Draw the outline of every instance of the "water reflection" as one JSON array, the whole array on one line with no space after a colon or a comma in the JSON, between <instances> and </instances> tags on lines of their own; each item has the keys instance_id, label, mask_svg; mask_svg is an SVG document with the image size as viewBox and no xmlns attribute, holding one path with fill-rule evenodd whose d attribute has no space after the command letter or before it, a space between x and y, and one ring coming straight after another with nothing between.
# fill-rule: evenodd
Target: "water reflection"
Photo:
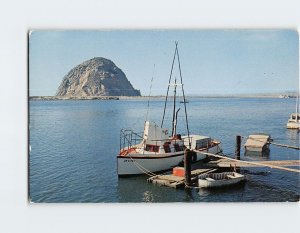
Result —
<instances>
[{"instance_id":1,"label":"water reflection","mask_svg":"<svg viewBox=\"0 0 300 233\"><path fill-rule=\"evenodd\" d=\"M268 149L261 152L253 151L245 150L244 156L252 159L259 160L268 160L270 156L270 149Z\"/></svg>"},{"instance_id":2,"label":"water reflection","mask_svg":"<svg viewBox=\"0 0 300 233\"><path fill-rule=\"evenodd\" d=\"M192 189L185 189L185 192L186 196L185 201L190 202L190 201L194 201L194 199Z\"/></svg>"},{"instance_id":3,"label":"water reflection","mask_svg":"<svg viewBox=\"0 0 300 233\"><path fill-rule=\"evenodd\" d=\"M295 141L295 145L298 145L299 147L299 134L300 130L298 129L287 129L286 131L286 135L287 139L292 140L290 141Z\"/></svg>"},{"instance_id":4,"label":"water reflection","mask_svg":"<svg viewBox=\"0 0 300 233\"><path fill-rule=\"evenodd\" d=\"M200 198L201 201L210 201L213 197L213 201L222 201L220 202L227 201L244 201L243 198L243 194L245 190L245 185L247 181L246 181L234 185L222 187L214 188L203 188L199 189L198 194ZM228 199L228 194L232 198Z\"/></svg>"},{"instance_id":5,"label":"water reflection","mask_svg":"<svg viewBox=\"0 0 300 233\"><path fill-rule=\"evenodd\" d=\"M154 200L154 195L149 191L145 191L143 194L143 201L146 202L153 202Z\"/></svg>"}]
</instances>

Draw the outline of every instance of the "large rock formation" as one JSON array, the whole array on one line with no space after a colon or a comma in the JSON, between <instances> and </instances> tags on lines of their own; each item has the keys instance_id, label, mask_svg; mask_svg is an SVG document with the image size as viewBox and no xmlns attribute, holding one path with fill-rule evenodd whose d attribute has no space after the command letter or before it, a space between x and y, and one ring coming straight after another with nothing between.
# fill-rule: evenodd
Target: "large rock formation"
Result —
<instances>
[{"instance_id":1,"label":"large rock formation","mask_svg":"<svg viewBox=\"0 0 300 233\"><path fill-rule=\"evenodd\" d=\"M99 57L94 58L84 62L72 69L70 71L63 79L57 91L56 96L69 97L103 96L141 96L140 91L133 88L133 87L126 77L123 71L116 66L113 62L107 59Z\"/></svg>"}]
</instances>

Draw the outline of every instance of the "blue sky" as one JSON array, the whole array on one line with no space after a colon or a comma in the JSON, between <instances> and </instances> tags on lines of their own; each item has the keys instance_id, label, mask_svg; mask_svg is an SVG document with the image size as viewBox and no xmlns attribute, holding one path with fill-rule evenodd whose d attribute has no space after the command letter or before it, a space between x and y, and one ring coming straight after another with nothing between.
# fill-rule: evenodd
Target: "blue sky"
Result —
<instances>
[{"instance_id":1,"label":"blue sky","mask_svg":"<svg viewBox=\"0 0 300 233\"><path fill-rule=\"evenodd\" d=\"M37 30L30 33L29 48L29 96L53 96L63 78L72 68L86 60L96 57L104 57L113 61L126 75L136 89L140 89L143 95L148 95L154 65L155 63L154 77L152 91L153 95L165 95L175 46L173 42L178 41L183 80L186 94L201 95L219 94L223 95L238 94L272 93L276 92L297 91L299 86L299 41L297 31L291 30L119 30L91 31L87 30L73 31ZM179 77L178 67L175 63L174 75Z\"/></svg>"}]
</instances>

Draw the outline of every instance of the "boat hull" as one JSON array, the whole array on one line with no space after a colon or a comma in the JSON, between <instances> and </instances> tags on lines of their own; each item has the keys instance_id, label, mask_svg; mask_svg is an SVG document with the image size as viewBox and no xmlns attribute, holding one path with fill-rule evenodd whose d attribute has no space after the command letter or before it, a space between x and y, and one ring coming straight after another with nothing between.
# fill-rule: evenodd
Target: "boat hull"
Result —
<instances>
[{"instance_id":1,"label":"boat hull","mask_svg":"<svg viewBox=\"0 0 300 233\"><path fill-rule=\"evenodd\" d=\"M216 188L234 185L240 183L245 180L245 176L235 172L230 174L231 176L231 178L227 179L221 178L223 179L210 179L209 176L211 176L214 178L216 178L218 176L226 176L226 173L218 173L207 175L208 178L205 177L207 176L200 175L198 181L198 186L201 188Z\"/></svg>"},{"instance_id":2,"label":"boat hull","mask_svg":"<svg viewBox=\"0 0 300 233\"><path fill-rule=\"evenodd\" d=\"M184 152L183 151L179 152L166 154L147 155L137 154L129 154L125 156L117 156L118 176L121 177L136 175L146 174L153 173L161 171L170 170L174 167L178 166L182 162L184 158ZM197 152L197 156L194 162L203 160L208 156L201 153L202 152L207 152L216 154L221 152L220 146L215 146L208 149Z\"/></svg>"},{"instance_id":3,"label":"boat hull","mask_svg":"<svg viewBox=\"0 0 300 233\"><path fill-rule=\"evenodd\" d=\"M288 122L287 125L287 129L300 129L300 122Z\"/></svg>"},{"instance_id":4,"label":"boat hull","mask_svg":"<svg viewBox=\"0 0 300 233\"><path fill-rule=\"evenodd\" d=\"M119 156L117 157L118 165L118 175L119 177L126 176L144 174L151 172L156 172L166 170L168 170L178 165L183 159L184 154L182 153L178 153L180 154L176 154L168 156L145 156L141 155L139 156L136 154L132 155L130 154L126 156Z\"/></svg>"}]
</instances>

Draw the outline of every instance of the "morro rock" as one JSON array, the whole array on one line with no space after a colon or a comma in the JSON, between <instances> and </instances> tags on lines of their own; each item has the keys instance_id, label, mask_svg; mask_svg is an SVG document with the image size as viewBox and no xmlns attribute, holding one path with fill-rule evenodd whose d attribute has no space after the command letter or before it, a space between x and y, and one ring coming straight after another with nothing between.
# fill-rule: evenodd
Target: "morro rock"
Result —
<instances>
[{"instance_id":1,"label":"morro rock","mask_svg":"<svg viewBox=\"0 0 300 233\"><path fill-rule=\"evenodd\" d=\"M64 77L56 93L56 96L69 97L76 97L99 96L141 96L140 91L133 88L133 87L126 77L123 71L119 68L110 60L104 58L98 57L94 58L84 62L70 70L68 74L64 76Z\"/></svg>"}]
</instances>

